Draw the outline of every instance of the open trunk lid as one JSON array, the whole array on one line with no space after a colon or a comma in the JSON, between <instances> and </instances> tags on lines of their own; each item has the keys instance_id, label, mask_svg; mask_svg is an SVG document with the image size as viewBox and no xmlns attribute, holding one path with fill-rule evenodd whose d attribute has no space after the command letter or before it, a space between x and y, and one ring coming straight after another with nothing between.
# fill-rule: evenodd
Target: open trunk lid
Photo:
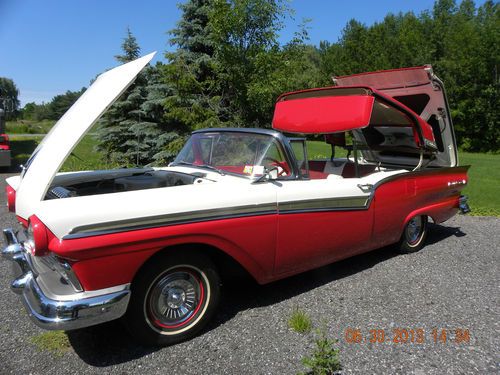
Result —
<instances>
[{"instance_id":1,"label":"open trunk lid","mask_svg":"<svg viewBox=\"0 0 500 375\"><path fill-rule=\"evenodd\" d=\"M431 65L424 66L398 69L350 75L350 76L333 77L334 84L339 87L354 86L369 86L390 97L409 108L431 127L437 150L434 155L434 159L430 161L429 166L449 167L458 166L457 148L451 116L443 83L433 72ZM410 162L412 158L400 158L404 155L392 155L382 152L371 150L371 157L378 159L383 162L396 164L400 161Z\"/></svg>"},{"instance_id":2,"label":"open trunk lid","mask_svg":"<svg viewBox=\"0 0 500 375\"><path fill-rule=\"evenodd\" d=\"M101 74L85 92L54 126L34 151L23 170L19 179L8 181L16 185L16 214L26 220L32 215L38 204L42 201L53 178L60 168L67 157L83 137L101 116L128 87L134 80L139 73L152 59L155 53L151 53L141 58L125 64Z\"/></svg>"},{"instance_id":3,"label":"open trunk lid","mask_svg":"<svg viewBox=\"0 0 500 375\"><path fill-rule=\"evenodd\" d=\"M408 107L372 87L364 86L350 86L346 87L329 87L313 89L283 94L276 103L272 127L283 132L309 134L327 134L352 131L356 148L362 152L365 160L390 165L412 167L424 161L428 162L434 158L437 150L432 127Z\"/></svg>"}]
</instances>

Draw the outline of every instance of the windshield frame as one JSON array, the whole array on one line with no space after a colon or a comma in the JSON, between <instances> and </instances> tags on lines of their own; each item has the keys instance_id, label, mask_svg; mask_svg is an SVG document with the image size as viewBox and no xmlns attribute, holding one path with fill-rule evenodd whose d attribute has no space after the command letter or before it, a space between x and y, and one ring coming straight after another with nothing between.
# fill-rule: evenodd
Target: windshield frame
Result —
<instances>
[{"instance_id":1,"label":"windshield frame","mask_svg":"<svg viewBox=\"0 0 500 375\"><path fill-rule=\"evenodd\" d=\"M290 168L290 173L285 176L279 176L277 180L294 180L298 178L299 174L298 175L297 163L287 137L281 133L276 131L267 129L233 128L208 128L195 131L191 133L191 137L187 140L186 144L190 141L192 136L199 134L222 133L244 133L269 136L272 137L283 156L284 160ZM261 175L249 174L250 175L224 170L222 170L223 174L239 177L252 180L252 181L261 178ZM184 166L208 170L202 165L183 163L175 160L168 165L171 166ZM210 166L215 168L220 169L216 166ZM179 156L180 152L176 158Z\"/></svg>"}]
</instances>

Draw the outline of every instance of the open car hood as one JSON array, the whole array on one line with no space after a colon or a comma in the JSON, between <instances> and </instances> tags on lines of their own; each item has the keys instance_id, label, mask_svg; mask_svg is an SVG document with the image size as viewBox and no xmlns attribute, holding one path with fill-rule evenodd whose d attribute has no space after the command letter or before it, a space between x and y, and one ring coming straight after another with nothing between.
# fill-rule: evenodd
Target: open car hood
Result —
<instances>
[{"instance_id":1,"label":"open car hood","mask_svg":"<svg viewBox=\"0 0 500 375\"><path fill-rule=\"evenodd\" d=\"M128 87L134 80L138 74L151 60L155 54L154 52L136 60L125 64L99 75L95 81L54 126L34 151L21 175L21 179L18 184L16 194L16 214L27 220L33 213L40 201L42 201L53 178L60 168L67 157L89 130L101 116Z\"/></svg>"}]
</instances>

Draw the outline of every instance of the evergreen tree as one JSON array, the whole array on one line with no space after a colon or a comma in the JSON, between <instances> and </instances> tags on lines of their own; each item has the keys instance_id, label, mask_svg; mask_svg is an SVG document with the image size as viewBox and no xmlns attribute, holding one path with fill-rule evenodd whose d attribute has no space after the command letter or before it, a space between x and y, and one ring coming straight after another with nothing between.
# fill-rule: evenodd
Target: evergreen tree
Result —
<instances>
[{"instance_id":1,"label":"evergreen tree","mask_svg":"<svg viewBox=\"0 0 500 375\"><path fill-rule=\"evenodd\" d=\"M126 63L132 61L136 59L140 56L140 47L135 37L132 33L129 27L127 27L127 36L123 40L123 42L121 46L123 54L121 55L115 55L116 60L122 63Z\"/></svg>"},{"instance_id":2,"label":"evergreen tree","mask_svg":"<svg viewBox=\"0 0 500 375\"><path fill-rule=\"evenodd\" d=\"M220 95L220 79L217 74L216 67L217 63L213 56L214 52L212 32L209 26L209 13L212 0L191 0L179 5L183 13L177 27L169 32L171 36L170 45L177 47L176 51L164 54L170 63L164 66L164 80L172 86L172 92L165 102L166 117L174 130L178 132L180 136L192 130L205 127L221 126L220 115L221 110Z\"/></svg>"},{"instance_id":3,"label":"evergreen tree","mask_svg":"<svg viewBox=\"0 0 500 375\"><path fill-rule=\"evenodd\" d=\"M151 102L151 90L158 82L158 75L155 68L149 67L138 75L134 82L111 107L101 119L98 132L99 136L99 143L96 147L106 154L109 161L123 165L143 165L153 161L153 156L156 152L156 141L160 134L163 119L162 113L158 113L158 107ZM133 60L140 55L140 47L129 29L127 29L127 36L122 44L123 54L114 57L119 61L125 63Z\"/></svg>"},{"instance_id":4,"label":"evergreen tree","mask_svg":"<svg viewBox=\"0 0 500 375\"><path fill-rule=\"evenodd\" d=\"M19 90L12 79L3 77L0 77L0 108L4 110L6 115L7 120L15 118L17 115L20 103L18 98L19 94Z\"/></svg>"}]
</instances>

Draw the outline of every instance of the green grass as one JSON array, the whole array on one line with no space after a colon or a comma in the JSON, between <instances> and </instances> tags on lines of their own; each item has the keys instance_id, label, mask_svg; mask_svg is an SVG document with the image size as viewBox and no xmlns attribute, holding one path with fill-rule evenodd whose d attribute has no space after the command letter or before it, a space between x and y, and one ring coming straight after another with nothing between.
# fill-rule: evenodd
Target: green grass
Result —
<instances>
[{"instance_id":1,"label":"green grass","mask_svg":"<svg viewBox=\"0 0 500 375\"><path fill-rule=\"evenodd\" d=\"M96 141L93 135L86 135L73 151L63 164L60 171L94 170L103 169L110 169L120 167L117 165L106 161L104 155L94 149ZM35 136L23 137L12 135L10 138L12 152L13 162L14 165L24 164L30 156L31 154L44 137L42 136Z\"/></svg>"},{"instance_id":2,"label":"green grass","mask_svg":"<svg viewBox=\"0 0 500 375\"><path fill-rule=\"evenodd\" d=\"M7 121L6 126L6 134L46 134L52 128L56 121L50 120L35 121L29 120L19 120L15 121Z\"/></svg>"},{"instance_id":3,"label":"green grass","mask_svg":"<svg viewBox=\"0 0 500 375\"><path fill-rule=\"evenodd\" d=\"M301 333L309 333L312 327L312 322L310 317L303 311L297 308L295 308L292 313L288 321L288 326L296 332Z\"/></svg>"},{"instance_id":4,"label":"green grass","mask_svg":"<svg viewBox=\"0 0 500 375\"><path fill-rule=\"evenodd\" d=\"M309 160L318 159L330 159L331 153L331 146L323 141L307 141L307 152ZM336 148L336 156L345 156L346 152L341 149Z\"/></svg>"},{"instance_id":5,"label":"green grass","mask_svg":"<svg viewBox=\"0 0 500 375\"><path fill-rule=\"evenodd\" d=\"M468 195L470 204L472 210L471 214L481 216L500 216L500 200L498 184L500 183L500 155L472 153L462 153L459 154L460 165L472 165L468 172L469 181L468 185L463 191L464 195Z\"/></svg>"},{"instance_id":6,"label":"green grass","mask_svg":"<svg viewBox=\"0 0 500 375\"><path fill-rule=\"evenodd\" d=\"M113 163L107 161L104 154L94 149L97 141L93 135L86 135L77 146L66 160L61 168L61 171L95 170L104 169L111 169L120 167L120 165Z\"/></svg>"},{"instance_id":7,"label":"green grass","mask_svg":"<svg viewBox=\"0 0 500 375\"><path fill-rule=\"evenodd\" d=\"M44 351L49 352L57 356L61 356L71 348L71 345L69 341L68 337L64 331L48 331L32 337L30 340L32 344L34 344L39 351Z\"/></svg>"},{"instance_id":8,"label":"green grass","mask_svg":"<svg viewBox=\"0 0 500 375\"><path fill-rule=\"evenodd\" d=\"M12 165L18 165L25 164L28 159L41 140L42 140L43 136L17 137L16 135L10 135L10 141L12 153Z\"/></svg>"}]
</instances>

